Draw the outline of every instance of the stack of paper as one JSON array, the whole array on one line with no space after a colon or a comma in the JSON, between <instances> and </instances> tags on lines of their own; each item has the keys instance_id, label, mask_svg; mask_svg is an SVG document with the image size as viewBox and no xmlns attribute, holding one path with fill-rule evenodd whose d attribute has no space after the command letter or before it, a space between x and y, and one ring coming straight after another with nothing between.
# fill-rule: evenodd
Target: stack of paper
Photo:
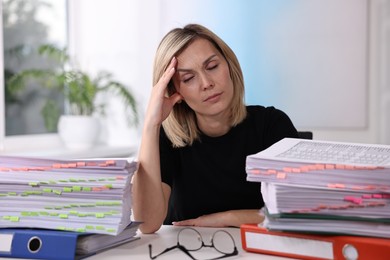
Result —
<instances>
[{"instance_id":1,"label":"stack of paper","mask_svg":"<svg viewBox=\"0 0 390 260\"><path fill-rule=\"evenodd\" d=\"M131 196L131 178L137 167L136 161L121 159L106 160L102 159L97 160L57 160L0 156L0 228L40 228L70 231L116 235L122 232L131 222L131 211L132 207Z\"/></svg>"},{"instance_id":2,"label":"stack of paper","mask_svg":"<svg viewBox=\"0 0 390 260\"><path fill-rule=\"evenodd\" d=\"M76 255L87 255L93 253L97 253L105 250L122 244L128 242L138 239L140 238L136 236L139 224L139 222L133 222L120 233L116 236L112 236L104 234L94 234L79 236L77 240Z\"/></svg>"},{"instance_id":3,"label":"stack of paper","mask_svg":"<svg viewBox=\"0 0 390 260\"><path fill-rule=\"evenodd\" d=\"M386 237L390 237L390 146L306 140L286 138L260 153L248 156L246 164L247 180L258 182L262 182L262 195L265 202L267 216L264 224L267 228L275 230L306 231Z\"/></svg>"}]
</instances>

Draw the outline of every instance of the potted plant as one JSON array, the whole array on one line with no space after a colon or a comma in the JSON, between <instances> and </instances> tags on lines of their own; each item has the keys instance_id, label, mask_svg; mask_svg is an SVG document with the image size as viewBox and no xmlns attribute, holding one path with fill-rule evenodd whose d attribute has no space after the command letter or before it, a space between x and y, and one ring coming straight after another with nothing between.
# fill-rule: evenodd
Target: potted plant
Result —
<instances>
[{"instance_id":1,"label":"potted plant","mask_svg":"<svg viewBox=\"0 0 390 260\"><path fill-rule=\"evenodd\" d=\"M59 48L53 45L47 44L40 46L38 50L39 54L61 66L53 66L48 69L27 69L14 74L7 82L7 90L14 95L24 90L31 80L36 81L40 86L51 89L55 89L59 91L63 94L65 102L65 113L61 114L60 106L53 100L48 97L41 111L46 127L49 131L54 131L58 130L60 136L67 146L71 148L89 148L98 136L99 121L93 115L99 114L104 115L106 103L99 103L97 97L104 93L117 96L121 100L125 110L127 123L134 126L138 124L138 117L137 104L133 95L125 85L113 79L112 74L104 71L99 73L94 77L87 73L74 67L68 54L66 48ZM86 134L79 140L73 134L82 134ZM82 126L89 126L93 128L89 129L83 131ZM77 120L68 125L68 120ZM69 132L63 132L67 130L71 131L72 137ZM90 143L81 143L85 141ZM79 122L83 119L83 123Z\"/></svg>"}]
</instances>

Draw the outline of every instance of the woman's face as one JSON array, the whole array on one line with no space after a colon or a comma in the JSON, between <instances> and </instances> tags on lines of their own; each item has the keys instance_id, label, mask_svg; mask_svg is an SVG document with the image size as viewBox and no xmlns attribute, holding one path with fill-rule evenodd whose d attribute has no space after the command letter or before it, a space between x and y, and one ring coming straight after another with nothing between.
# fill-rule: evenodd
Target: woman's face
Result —
<instances>
[{"instance_id":1,"label":"woman's face","mask_svg":"<svg viewBox=\"0 0 390 260\"><path fill-rule=\"evenodd\" d=\"M222 55L208 40L202 39L197 39L188 46L177 58L178 62L175 74L173 78L176 90L181 94L185 102L194 110L198 117L204 117L217 116L223 114L229 115L231 103L233 98L233 83L230 77L228 64Z\"/></svg>"}]
</instances>

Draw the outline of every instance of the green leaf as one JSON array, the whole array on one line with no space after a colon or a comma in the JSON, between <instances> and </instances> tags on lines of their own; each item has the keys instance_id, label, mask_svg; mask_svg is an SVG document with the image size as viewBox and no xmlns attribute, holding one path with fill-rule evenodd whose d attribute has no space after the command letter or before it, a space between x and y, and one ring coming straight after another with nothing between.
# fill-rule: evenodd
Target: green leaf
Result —
<instances>
[{"instance_id":1,"label":"green leaf","mask_svg":"<svg viewBox=\"0 0 390 260\"><path fill-rule=\"evenodd\" d=\"M57 130L57 126L60 115L60 111L56 103L52 100L48 100L44 106L41 111L42 116L43 116L46 129L51 132L56 132Z\"/></svg>"}]
</instances>

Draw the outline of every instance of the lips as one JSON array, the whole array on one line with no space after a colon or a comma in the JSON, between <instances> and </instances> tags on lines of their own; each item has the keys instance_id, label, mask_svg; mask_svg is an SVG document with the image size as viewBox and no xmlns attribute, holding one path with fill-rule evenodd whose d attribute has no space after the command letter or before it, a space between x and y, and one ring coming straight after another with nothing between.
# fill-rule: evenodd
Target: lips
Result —
<instances>
[{"instance_id":1,"label":"lips","mask_svg":"<svg viewBox=\"0 0 390 260\"><path fill-rule=\"evenodd\" d=\"M216 93L215 94L208 96L205 100L204 98L203 102L213 101L217 101L221 95L223 93Z\"/></svg>"}]
</instances>

